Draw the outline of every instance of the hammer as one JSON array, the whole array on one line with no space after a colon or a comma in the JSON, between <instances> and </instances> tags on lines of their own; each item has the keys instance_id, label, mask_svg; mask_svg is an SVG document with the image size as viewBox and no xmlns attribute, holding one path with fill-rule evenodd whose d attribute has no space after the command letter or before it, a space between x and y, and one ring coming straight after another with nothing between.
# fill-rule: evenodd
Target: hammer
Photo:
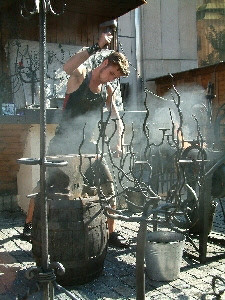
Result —
<instances>
[{"instance_id":1,"label":"hammer","mask_svg":"<svg viewBox=\"0 0 225 300\"><path fill-rule=\"evenodd\" d=\"M113 36L113 42L112 49L115 50L117 49L116 31L117 29L117 21L115 20L109 20L111 21L107 21L100 24L100 28L102 28L103 32L111 32ZM107 48L108 50L108 45Z\"/></svg>"}]
</instances>

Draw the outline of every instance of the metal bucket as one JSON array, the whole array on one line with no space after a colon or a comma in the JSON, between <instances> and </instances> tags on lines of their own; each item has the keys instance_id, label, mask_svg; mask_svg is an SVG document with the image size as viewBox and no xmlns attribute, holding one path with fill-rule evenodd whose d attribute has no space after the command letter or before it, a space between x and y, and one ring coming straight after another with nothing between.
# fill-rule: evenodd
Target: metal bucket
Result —
<instances>
[{"instance_id":1,"label":"metal bucket","mask_svg":"<svg viewBox=\"0 0 225 300\"><path fill-rule=\"evenodd\" d=\"M185 240L185 236L179 233L166 231L156 231L154 232L148 232L147 234L146 249L145 253L146 267L146 271L149 278L153 280L160 281L171 281L177 279L180 273L180 269L181 265Z\"/></svg>"}]
</instances>

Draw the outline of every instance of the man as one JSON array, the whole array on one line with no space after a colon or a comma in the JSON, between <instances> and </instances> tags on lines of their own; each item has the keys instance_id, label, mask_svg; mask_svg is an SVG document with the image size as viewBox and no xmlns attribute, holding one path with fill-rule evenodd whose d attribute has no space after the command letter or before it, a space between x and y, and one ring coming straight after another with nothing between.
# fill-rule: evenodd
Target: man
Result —
<instances>
[{"instance_id":1,"label":"man","mask_svg":"<svg viewBox=\"0 0 225 300\"><path fill-rule=\"evenodd\" d=\"M87 131L87 136L93 129L92 117L95 112L99 113L105 104L110 113L110 117L116 120L117 126L117 142L115 146L115 155L118 156L122 153L121 144L121 136L123 129L123 125L116 107L113 86L109 83L121 76L129 76L129 64L126 58L123 54L117 52L113 52L106 56L100 64L89 73L84 63L89 57L102 49L111 42L112 38L111 33L102 33L98 41L98 43L75 54L65 63L63 69L69 76L63 108L64 108L63 119L56 133L55 137L51 140L48 151L49 155L77 153L77 147L80 141L77 137L82 128L84 122L89 124ZM119 247L128 247L129 245L115 230L115 223L114 219L108 219L109 239L109 245ZM32 199L30 203L24 229L24 236L30 232L32 218L34 207L34 200ZM115 197L111 197L111 207L116 209ZM107 94L104 98L103 93L105 87ZM111 193L114 192L111 186ZM85 139L89 141L90 137ZM108 172L106 166L106 174ZM82 124L80 128L78 126Z\"/></svg>"}]
</instances>

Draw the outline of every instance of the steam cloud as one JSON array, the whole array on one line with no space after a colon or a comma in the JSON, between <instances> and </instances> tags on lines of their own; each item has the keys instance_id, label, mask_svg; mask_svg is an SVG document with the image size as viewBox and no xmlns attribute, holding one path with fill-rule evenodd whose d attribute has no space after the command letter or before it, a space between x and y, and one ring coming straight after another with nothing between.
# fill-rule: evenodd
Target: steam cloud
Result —
<instances>
[{"instance_id":1,"label":"steam cloud","mask_svg":"<svg viewBox=\"0 0 225 300\"><path fill-rule=\"evenodd\" d=\"M56 155L79 154L79 148L82 143L81 153L92 153L90 154L96 153L96 146L93 142L94 139L96 139L96 135L98 132L98 123L101 118L100 112L89 112L73 119L69 119L65 120L58 126L56 130L56 134L50 142L48 150L48 155Z\"/></svg>"},{"instance_id":2,"label":"steam cloud","mask_svg":"<svg viewBox=\"0 0 225 300\"><path fill-rule=\"evenodd\" d=\"M183 121L182 128L184 136L184 140L196 140L198 134L197 129L197 124L193 116L197 118L201 133L207 141L208 140L206 129L207 124L209 124L208 109L208 105L207 100L205 96L205 91L202 87L194 85L189 86L178 86L178 92L180 96L180 109L183 117ZM180 124L180 117L176 106L173 100L174 98L177 104L178 99L173 89L163 97L169 101L157 100L150 101L149 108L150 112L149 121L149 125L151 132L151 138L153 142L159 142L162 136L157 128L166 128L170 129L170 134L172 129L172 120L176 126Z\"/></svg>"}]
</instances>

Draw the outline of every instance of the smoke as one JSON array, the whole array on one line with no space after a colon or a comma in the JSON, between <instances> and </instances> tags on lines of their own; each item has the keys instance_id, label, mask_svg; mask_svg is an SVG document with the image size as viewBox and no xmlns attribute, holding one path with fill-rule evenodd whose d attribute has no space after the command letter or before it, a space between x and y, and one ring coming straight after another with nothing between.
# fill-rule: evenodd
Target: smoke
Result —
<instances>
[{"instance_id":1,"label":"smoke","mask_svg":"<svg viewBox=\"0 0 225 300\"><path fill-rule=\"evenodd\" d=\"M123 118L125 126L125 143L130 144L132 133L131 127L133 122L134 132L134 139L133 143L137 145L136 147L144 149L146 145L146 136L143 130L143 125L145 121L148 135L151 143L159 144L162 140L163 134L161 128L169 130L165 134L171 134L174 124L175 130L180 126L182 121L182 129L185 141L196 140L198 135L197 125L199 125L201 133L207 143L207 127L209 123L209 117L208 104L205 95L205 91L202 87L196 85L180 86L177 89L180 96L180 115L175 103L178 103L178 96L172 88L164 97L165 101L149 95L147 101L147 107L149 111L149 115L146 121L146 112L132 112L126 111ZM50 143L48 151L48 155L78 154L80 149L81 153L96 153L96 142L99 137L99 122L101 119L101 110L93 112L89 112L82 116L67 120L64 120L58 128L55 136ZM193 116L197 117L198 123L197 123ZM112 121L112 127L115 127ZM137 149L139 153L142 150Z\"/></svg>"},{"instance_id":2,"label":"smoke","mask_svg":"<svg viewBox=\"0 0 225 300\"><path fill-rule=\"evenodd\" d=\"M173 125L173 123L175 127L175 131L181 124L184 136L184 140L196 140L198 135L197 125L199 125L201 133L207 140L207 135L206 128L209 123L208 110L208 105L207 100L205 96L205 91L202 87L194 85L189 86L179 86L177 89L180 96L180 103L179 110L174 103L178 103L178 96L172 88L166 95L162 96L169 101L159 99L150 101L149 106L150 114L148 122L151 134L151 138L153 142L158 143L162 137L162 134L160 134L159 128L166 128L170 130L166 132L171 134Z\"/></svg>"},{"instance_id":3,"label":"smoke","mask_svg":"<svg viewBox=\"0 0 225 300\"><path fill-rule=\"evenodd\" d=\"M125 111L124 119L125 127L125 143L128 144L132 141L134 148L134 152L142 158L144 152L150 144L158 144L162 143L163 135L163 131L159 129L167 129L166 134L171 135L174 128L174 137L177 138L177 130L180 125L183 132L184 141L189 141L196 140L199 134L197 129L199 125L201 135L202 135L207 144L210 140L209 129L209 114L208 103L206 97L206 91L201 86L195 85L187 85L183 86L178 86L177 90L180 96L180 104L179 109L176 105L178 102L178 96L172 88L167 94L163 95L163 99L150 94L148 94L146 101L146 111ZM170 147L165 136L162 148L169 151ZM131 129L131 128L133 124L133 133ZM134 133L133 141L131 137ZM152 150L154 151L154 145ZM195 116L197 120L196 123Z\"/></svg>"},{"instance_id":4,"label":"smoke","mask_svg":"<svg viewBox=\"0 0 225 300\"><path fill-rule=\"evenodd\" d=\"M96 153L96 145L94 142L96 138L98 131L98 123L101 118L100 112L89 112L81 116L76 117L72 119L63 119L60 123L56 130L55 136L53 138L50 142L48 150L48 155L58 155L79 154L79 150L83 154L91 153L90 154Z\"/></svg>"}]
</instances>

